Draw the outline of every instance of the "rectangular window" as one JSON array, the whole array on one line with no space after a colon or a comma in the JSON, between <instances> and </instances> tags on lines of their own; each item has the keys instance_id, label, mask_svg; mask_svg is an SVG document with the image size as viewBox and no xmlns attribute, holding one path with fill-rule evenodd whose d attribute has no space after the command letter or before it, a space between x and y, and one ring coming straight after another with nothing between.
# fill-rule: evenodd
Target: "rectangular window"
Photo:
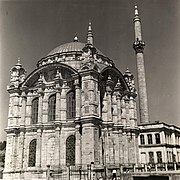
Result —
<instances>
[{"instance_id":1,"label":"rectangular window","mask_svg":"<svg viewBox=\"0 0 180 180\"><path fill-rule=\"evenodd\" d=\"M155 133L156 144L160 144L161 143L160 140L160 134L158 132L156 135Z\"/></svg>"},{"instance_id":2,"label":"rectangular window","mask_svg":"<svg viewBox=\"0 0 180 180\"><path fill-rule=\"evenodd\" d=\"M152 134L149 134L147 135L148 139L148 144L152 144Z\"/></svg>"},{"instance_id":3,"label":"rectangular window","mask_svg":"<svg viewBox=\"0 0 180 180\"><path fill-rule=\"evenodd\" d=\"M157 154L157 161L158 163L162 163L162 155L161 151L158 151Z\"/></svg>"},{"instance_id":4,"label":"rectangular window","mask_svg":"<svg viewBox=\"0 0 180 180\"><path fill-rule=\"evenodd\" d=\"M149 152L149 163L154 164L154 153L153 152Z\"/></svg>"},{"instance_id":5,"label":"rectangular window","mask_svg":"<svg viewBox=\"0 0 180 180\"><path fill-rule=\"evenodd\" d=\"M145 142L144 135L140 135L140 141L141 145L145 144Z\"/></svg>"}]
</instances>

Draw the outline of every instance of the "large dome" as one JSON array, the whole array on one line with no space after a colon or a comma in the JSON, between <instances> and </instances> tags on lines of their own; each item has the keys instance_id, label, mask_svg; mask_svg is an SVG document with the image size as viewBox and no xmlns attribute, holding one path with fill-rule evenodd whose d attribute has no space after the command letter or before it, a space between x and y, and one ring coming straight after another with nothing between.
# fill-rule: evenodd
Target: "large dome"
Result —
<instances>
[{"instance_id":1,"label":"large dome","mask_svg":"<svg viewBox=\"0 0 180 180\"><path fill-rule=\"evenodd\" d=\"M50 52L48 55L48 56L56 54L66 53L71 52L82 52L82 50L85 46L86 45L85 43L81 43L81 42L76 41L74 42L66 43L61 45L57 47L51 51ZM104 55L102 53L102 52L97 49L98 54Z\"/></svg>"}]
</instances>

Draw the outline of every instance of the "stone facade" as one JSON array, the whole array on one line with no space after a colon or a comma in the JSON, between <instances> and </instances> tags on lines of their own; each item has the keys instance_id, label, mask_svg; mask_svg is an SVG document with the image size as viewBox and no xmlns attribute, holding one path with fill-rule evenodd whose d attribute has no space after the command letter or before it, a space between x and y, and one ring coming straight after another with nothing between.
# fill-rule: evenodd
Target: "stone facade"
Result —
<instances>
[{"instance_id":1,"label":"stone facade","mask_svg":"<svg viewBox=\"0 0 180 180\"><path fill-rule=\"evenodd\" d=\"M134 77L128 69L123 75L115 66L112 60L102 54L93 44L93 38L91 24L89 24L87 43L86 44L78 42L78 38L76 36L73 42L64 44L56 48L43 58L37 64L37 68L25 77L26 72L19 60L17 64L11 69L11 77L8 91L10 95L9 104L8 127L6 128L7 136L7 145L5 166L4 173L4 179L46 179L48 167L54 171L66 166L75 166L79 165L84 166L94 164L94 169L106 166L114 166L118 164L138 163L139 155L137 142L138 142L137 110L136 107L136 91L134 85Z\"/></svg>"}]
</instances>

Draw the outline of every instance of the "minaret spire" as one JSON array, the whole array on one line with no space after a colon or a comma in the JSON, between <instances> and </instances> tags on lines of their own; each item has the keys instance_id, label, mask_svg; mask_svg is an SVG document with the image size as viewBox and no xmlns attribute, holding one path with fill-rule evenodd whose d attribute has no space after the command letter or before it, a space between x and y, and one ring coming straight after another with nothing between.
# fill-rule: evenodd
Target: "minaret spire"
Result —
<instances>
[{"instance_id":1,"label":"minaret spire","mask_svg":"<svg viewBox=\"0 0 180 180\"><path fill-rule=\"evenodd\" d=\"M145 74L144 57L143 52L145 44L142 40L141 23L141 21L139 17L139 14L137 5L135 5L135 11L134 22L135 40L133 46L134 49L136 53L137 67L138 86L139 99L140 117L140 123L147 123L149 122L148 107L147 95L146 82Z\"/></svg>"},{"instance_id":2,"label":"minaret spire","mask_svg":"<svg viewBox=\"0 0 180 180\"><path fill-rule=\"evenodd\" d=\"M137 39L142 40L141 25L141 21L139 15L138 8L136 4L135 6L135 10L134 19L135 33L135 42Z\"/></svg>"},{"instance_id":3,"label":"minaret spire","mask_svg":"<svg viewBox=\"0 0 180 180\"><path fill-rule=\"evenodd\" d=\"M87 44L89 44L93 45L93 39L92 26L91 22L89 20L88 29L87 40Z\"/></svg>"}]
</instances>

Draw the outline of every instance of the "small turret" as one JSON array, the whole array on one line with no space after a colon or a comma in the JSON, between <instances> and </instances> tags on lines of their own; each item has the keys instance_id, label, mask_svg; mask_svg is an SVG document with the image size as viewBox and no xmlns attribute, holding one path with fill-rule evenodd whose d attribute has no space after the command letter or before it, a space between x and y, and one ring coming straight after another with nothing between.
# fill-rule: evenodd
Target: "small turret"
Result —
<instances>
[{"instance_id":1,"label":"small turret","mask_svg":"<svg viewBox=\"0 0 180 180\"><path fill-rule=\"evenodd\" d=\"M12 67L10 71L11 75L10 79L10 83L8 87L8 90L15 88L18 88L19 84L23 82L25 78L26 71L22 66L21 61L20 63L20 58L18 58L18 60L15 66Z\"/></svg>"},{"instance_id":2,"label":"small turret","mask_svg":"<svg viewBox=\"0 0 180 180\"><path fill-rule=\"evenodd\" d=\"M135 87L134 79L134 75L130 72L128 68L127 68L124 74L124 77L127 84L129 88L130 92L130 94L129 95L135 98L137 94Z\"/></svg>"},{"instance_id":3,"label":"small turret","mask_svg":"<svg viewBox=\"0 0 180 180\"><path fill-rule=\"evenodd\" d=\"M93 45L93 36L92 29L91 22L89 22L88 29L87 40L87 44Z\"/></svg>"}]
</instances>

